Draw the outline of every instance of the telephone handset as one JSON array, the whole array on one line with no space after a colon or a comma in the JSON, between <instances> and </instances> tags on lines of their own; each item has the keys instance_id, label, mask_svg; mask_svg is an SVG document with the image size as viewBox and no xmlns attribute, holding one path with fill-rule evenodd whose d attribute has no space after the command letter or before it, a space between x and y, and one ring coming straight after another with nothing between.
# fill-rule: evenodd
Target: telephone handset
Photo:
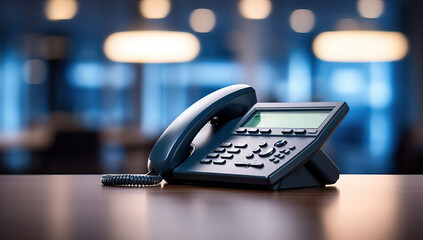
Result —
<instances>
[{"instance_id":1,"label":"telephone handset","mask_svg":"<svg viewBox=\"0 0 423 240\"><path fill-rule=\"evenodd\" d=\"M254 89L248 85L236 84L213 92L195 103L174 120L158 139L148 158L148 166L149 172L145 175L133 175L129 174L115 175L104 175L101 182L106 185L153 185L161 182L163 177L167 182L185 184L199 184L274 189L317 186L335 183L339 177L339 170L326 154L320 150L350 109L345 102L322 103L258 103Z\"/></svg>"}]
</instances>

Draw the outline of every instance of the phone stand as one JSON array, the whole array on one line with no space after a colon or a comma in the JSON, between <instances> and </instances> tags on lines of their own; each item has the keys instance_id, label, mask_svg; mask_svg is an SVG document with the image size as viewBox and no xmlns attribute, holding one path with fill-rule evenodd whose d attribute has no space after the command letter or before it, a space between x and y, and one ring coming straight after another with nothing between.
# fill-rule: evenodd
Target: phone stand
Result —
<instances>
[{"instance_id":1,"label":"phone stand","mask_svg":"<svg viewBox=\"0 0 423 240\"><path fill-rule=\"evenodd\" d=\"M280 182L273 186L272 189L276 190L279 189L300 188L305 187L311 187L324 186L327 184L333 184L338 180L340 172L338 168L326 154L321 150L313 156L309 161L295 171L289 175L281 179Z\"/></svg>"}]
</instances>

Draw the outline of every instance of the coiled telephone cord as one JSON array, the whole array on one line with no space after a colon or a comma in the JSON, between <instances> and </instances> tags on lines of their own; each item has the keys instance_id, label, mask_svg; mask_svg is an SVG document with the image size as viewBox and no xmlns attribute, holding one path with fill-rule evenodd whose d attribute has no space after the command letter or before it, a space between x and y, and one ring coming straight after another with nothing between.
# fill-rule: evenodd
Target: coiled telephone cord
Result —
<instances>
[{"instance_id":1,"label":"coiled telephone cord","mask_svg":"<svg viewBox=\"0 0 423 240\"><path fill-rule=\"evenodd\" d=\"M144 175L138 174L107 174L102 176L101 181L103 185L116 186L152 186L160 183L163 179L160 174L156 176L154 175L148 175L152 172L151 171Z\"/></svg>"}]
</instances>

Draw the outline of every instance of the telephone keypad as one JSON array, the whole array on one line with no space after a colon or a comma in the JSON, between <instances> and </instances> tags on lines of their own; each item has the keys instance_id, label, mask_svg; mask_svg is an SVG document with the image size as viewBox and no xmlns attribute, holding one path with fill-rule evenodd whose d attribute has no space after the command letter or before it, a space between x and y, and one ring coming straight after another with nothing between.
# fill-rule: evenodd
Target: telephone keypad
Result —
<instances>
[{"instance_id":1,"label":"telephone keypad","mask_svg":"<svg viewBox=\"0 0 423 240\"><path fill-rule=\"evenodd\" d=\"M218 160L213 160L213 164L217 164L222 165L226 163L226 160L224 159L216 159Z\"/></svg>"},{"instance_id":2,"label":"telephone keypad","mask_svg":"<svg viewBox=\"0 0 423 240\"><path fill-rule=\"evenodd\" d=\"M219 156L219 154L217 153L210 153L205 157L210 158L218 158Z\"/></svg>"},{"instance_id":3,"label":"telephone keypad","mask_svg":"<svg viewBox=\"0 0 423 240\"><path fill-rule=\"evenodd\" d=\"M269 161L275 164L279 163L292 151L296 149L296 145L290 145L289 147L281 149L280 151L276 151L277 148L282 147L288 144L288 141L282 139L272 141L266 141L258 142L256 146L253 145L249 147L247 143L239 142L238 143L226 142L221 144L210 153L204 159L199 162L203 164L208 164L213 163L218 165L222 165L226 164L226 161L231 159L240 160L241 156L237 157L237 155L242 153L246 154L244 160L250 160L247 162L241 161L237 161L233 164L238 167L244 167L263 168L265 164L261 162L253 161L255 154L262 158L268 158Z\"/></svg>"}]
</instances>

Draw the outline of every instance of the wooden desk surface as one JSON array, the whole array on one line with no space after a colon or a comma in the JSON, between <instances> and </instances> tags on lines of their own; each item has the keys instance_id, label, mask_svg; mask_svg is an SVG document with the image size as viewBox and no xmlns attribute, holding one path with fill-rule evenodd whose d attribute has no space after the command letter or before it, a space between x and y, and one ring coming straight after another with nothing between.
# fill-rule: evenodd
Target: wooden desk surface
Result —
<instances>
[{"instance_id":1,"label":"wooden desk surface","mask_svg":"<svg viewBox=\"0 0 423 240\"><path fill-rule=\"evenodd\" d=\"M0 239L7 239L237 239L352 239L356 240L369 239L423 239L423 175L342 175L339 181L332 187L274 191L247 190L175 185L165 185L147 188L107 187L101 185L99 175L1 175L0 180Z\"/></svg>"}]
</instances>

